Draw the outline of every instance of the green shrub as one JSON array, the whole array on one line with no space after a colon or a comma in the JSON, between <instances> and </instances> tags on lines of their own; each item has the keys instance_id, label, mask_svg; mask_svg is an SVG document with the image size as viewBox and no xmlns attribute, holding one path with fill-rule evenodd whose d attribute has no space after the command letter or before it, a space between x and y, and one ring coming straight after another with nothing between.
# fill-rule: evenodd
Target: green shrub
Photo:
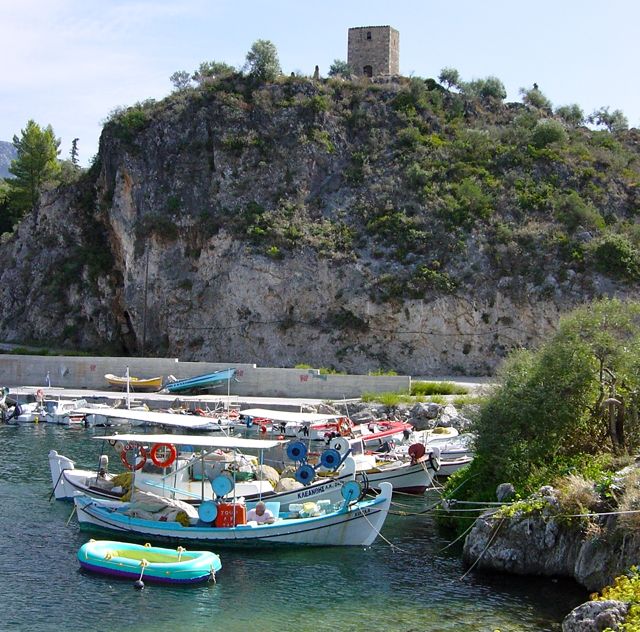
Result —
<instances>
[{"instance_id":1,"label":"green shrub","mask_svg":"<svg viewBox=\"0 0 640 632\"><path fill-rule=\"evenodd\" d=\"M568 137L565 129L561 122L551 119L541 119L536 124L532 132L531 140L534 147L538 149L544 148L553 143L565 143Z\"/></svg>"},{"instance_id":2,"label":"green shrub","mask_svg":"<svg viewBox=\"0 0 640 632\"><path fill-rule=\"evenodd\" d=\"M591 247L596 267L600 272L632 281L640 280L640 251L632 245L628 238L624 235L612 234L606 234Z\"/></svg>"},{"instance_id":3,"label":"green shrub","mask_svg":"<svg viewBox=\"0 0 640 632\"><path fill-rule=\"evenodd\" d=\"M616 578L613 585L605 587L599 596L597 593L591 594L591 599L596 601L611 600L619 601L631 604L625 620L618 629L622 632L640 632L640 573L637 566L632 566L627 574Z\"/></svg>"}]
</instances>

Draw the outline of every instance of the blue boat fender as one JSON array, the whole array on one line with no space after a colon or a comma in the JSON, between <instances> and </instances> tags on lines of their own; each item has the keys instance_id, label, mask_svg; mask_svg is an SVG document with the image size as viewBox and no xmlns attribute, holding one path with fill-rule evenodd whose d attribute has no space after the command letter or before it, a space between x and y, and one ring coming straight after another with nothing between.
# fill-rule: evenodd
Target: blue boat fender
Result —
<instances>
[{"instance_id":1,"label":"blue boat fender","mask_svg":"<svg viewBox=\"0 0 640 632\"><path fill-rule=\"evenodd\" d=\"M338 467L341 462L341 454L336 450L330 448L323 451L321 455L320 460L322 466L328 469L334 469Z\"/></svg>"},{"instance_id":2,"label":"blue boat fender","mask_svg":"<svg viewBox=\"0 0 640 632\"><path fill-rule=\"evenodd\" d=\"M209 500L202 503L198 509L198 513L199 517L202 522L211 523L216 519L218 511L217 504L213 501Z\"/></svg>"},{"instance_id":3,"label":"blue boat fender","mask_svg":"<svg viewBox=\"0 0 640 632\"><path fill-rule=\"evenodd\" d=\"M225 496L231 492L234 486L233 481L229 477L224 475L221 475L214 478L211 482L211 486L213 491L217 496L221 497Z\"/></svg>"},{"instance_id":4,"label":"blue boat fender","mask_svg":"<svg viewBox=\"0 0 640 632\"><path fill-rule=\"evenodd\" d=\"M361 484L357 481L353 480L354 481L349 481L344 484L341 489L341 494L347 504L358 501L361 497L363 493L363 488Z\"/></svg>"},{"instance_id":5,"label":"blue boat fender","mask_svg":"<svg viewBox=\"0 0 640 632\"><path fill-rule=\"evenodd\" d=\"M287 447L287 454L288 458L294 461L305 461L307 454L307 447L301 442L297 441L290 443Z\"/></svg>"},{"instance_id":6,"label":"blue boat fender","mask_svg":"<svg viewBox=\"0 0 640 632\"><path fill-rule=\"evenodd\" d=\"M305 464L301 465L295 473L295 479L304 485L311 483L315 477L315 469L311 465Z\"/></svg>"}]
</instances>

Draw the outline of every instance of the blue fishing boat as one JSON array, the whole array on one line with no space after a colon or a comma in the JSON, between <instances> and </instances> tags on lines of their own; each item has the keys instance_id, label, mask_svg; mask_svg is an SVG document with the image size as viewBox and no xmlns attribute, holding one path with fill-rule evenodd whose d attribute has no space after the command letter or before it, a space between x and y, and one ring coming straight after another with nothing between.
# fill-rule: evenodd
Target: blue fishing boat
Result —
<instances>
[{"instance_id":1,"label":"blue fishing boat","mask_svg":"<svg viewBox=\"0 0 640 632\"><path fill-rule=\"evenodd\" d=\"M215 574L222 566L219 556L209 551L189 551L181 547L173 549L154 547L149 544L143 545L117 541L91 539L80 548L77 554L78 561L83 569L103 574L142 581L143 577L149 581L159 583L183 584L200 582L215 578Z\"/></svg>"},{"instance_id":2,"label":"blue fishing boat","mask_svg":"<svg viewBox=\"0 0 640 632\"><path fill-rule=\"evenodd\" d=\"M195 390L202 390L213 387L230 380L234 377L236 371L235 367L197 376L167 383L165 387L168 392L173 393Z\"/></svg>"}]
</instances>

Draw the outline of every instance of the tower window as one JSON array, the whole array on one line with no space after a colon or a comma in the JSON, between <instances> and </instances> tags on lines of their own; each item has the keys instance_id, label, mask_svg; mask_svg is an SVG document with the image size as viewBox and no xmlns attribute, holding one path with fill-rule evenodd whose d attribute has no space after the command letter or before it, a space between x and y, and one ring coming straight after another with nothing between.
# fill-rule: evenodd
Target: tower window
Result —
<instances>
[{"instance_id":1,"label":"tower window","mask_svg":"<svg viewBox=\"0 0 640 632\"><path fill-rule=\"evenodd\" d=\"M363 68L363 75L367 77L372 77L373 75L373 70L371 65L365 65Z\"/></svg>"},{"instance_id":2,"label":"tower window","mask_svg":"<svg viewBox=\"0 0 640 632\"><path fill-rule=\"evenodd\" d=\"M367 38L367 40L371 40L372 39L372 35L371 32L367 32L366 40Z\"/></svg>"}]
</instances>

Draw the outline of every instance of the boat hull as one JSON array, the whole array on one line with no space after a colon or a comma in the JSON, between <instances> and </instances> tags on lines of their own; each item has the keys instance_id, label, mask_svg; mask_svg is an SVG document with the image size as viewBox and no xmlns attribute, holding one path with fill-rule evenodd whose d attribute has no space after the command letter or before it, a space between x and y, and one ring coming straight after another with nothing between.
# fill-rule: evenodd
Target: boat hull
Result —
<instances>
[{"instance_id":1,"label":"boat hull","mask_svg":"<svg viewBox=\"0 0 640 632\"><path fill-rule=\"evenodd\" d=\"M394 492L398 492L417 495L424 494L432 485L434 477L436 473L426 461L413 464L408 462L401 465L387 468L383 466L372 471L361 471L356 473L356 479L367 489L372 489L377 490L383 482L388 482L392 484Z\"/></svg>"},{"instance_id":2,"label":"boat hull","mask_svg":"<svg viewBox=\"0 0 640 632\"><path fill-rule=\"evenodd\" d=\"M213 578L222 566L219 556L209 551L182 551L123 542L103 540L92 540L82 545L77 554L78 561L82 568L89 571L106 575L137 580L141 578L155 583L176 584L186 584L203 582Z\"/></svg>"},{"instance_id":3,"label":"boat hull","mask_svg":"<svg viewBox=\"0 0 640 632\"><path fill-rule=\"evenodd\" d=\"M185 527L178 523L142 519L129 516L123 513L128 503L100 501L81 495L74 497L78 520L82 529L97 530L132 537L151 538L157 541L185 544L190 543L207 546L217 545L233 546L253 544L264 545L280 544L314 546L369 546L374 541L383 525L389 510L392 488L391 484L381 484L381 494L373 500L363 501L317 517L278 520L271 524L250 523L233 527L191 526Z\"/></svg>"},{"instance_id":4,"label":"boat hull","mask_svg":"<svg viewBox=\"0 0 640 632\"><path fill-rule=\"evenodd\" d=\"M110 374L105 374L105 378L110 386L125 389L129 383L130 389L135 391L146 390L160 390L162 387L163 377L159 376L152 378L121 377Z\"/></svg>"},{"instance_id":5,"label":"boat hull","mask_svg":"<svg viewBox=\"0 0 640 632\"><path fill-rule=\"evenodd\" d=\"M226 381L230 380L235 374L235 369L225 369L220 371L168 383L165 387L168 392L173 393L194 390L200 390L212 387Z\"/></svg>"}]
</instances>

